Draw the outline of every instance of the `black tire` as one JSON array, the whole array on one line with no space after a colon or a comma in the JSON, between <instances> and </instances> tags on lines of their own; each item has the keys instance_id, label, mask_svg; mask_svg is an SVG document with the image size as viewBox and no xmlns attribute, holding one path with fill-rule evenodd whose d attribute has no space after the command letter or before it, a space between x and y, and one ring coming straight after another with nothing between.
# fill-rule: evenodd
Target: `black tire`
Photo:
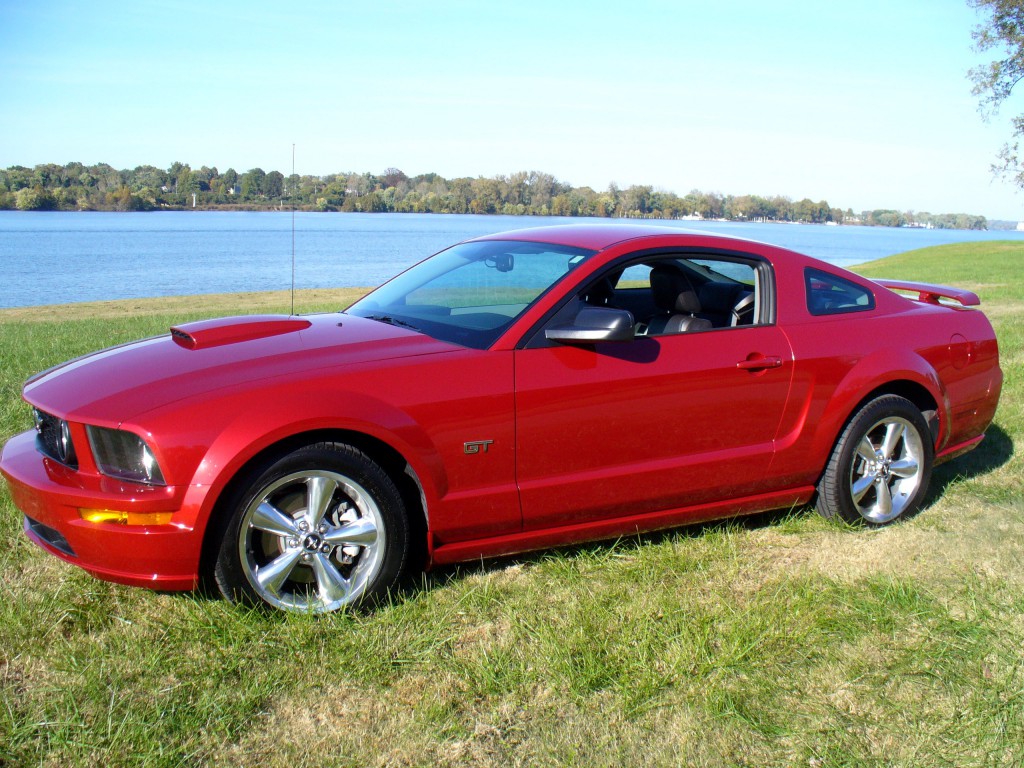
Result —
<instances>
[{"instance_id":1,"label":"black tire","mask_svg":"<svg viewBox=\"0 0 1024 768\"><path fill-rule=\"evenodd\" d=\"M228 503L228 521L218 546L213 576L220 592L229 600L294 612L328 613L345 607L374 604L394 587L407 565L410 546L408 521L399 489L385 471L360 450L342 443L322 443L301 448L257 469L241 483Z\"/></svg>"},{"instance_id":2,"label":"black tire","mask_svg":"<svg viewBox=\"0 0 1024 768\"><path fill-rule=\"evenodd\" d=\"M825 518L842 520L851 524L882 526L913 515L926 495L932 471L934 448L930 430L921 412L907 399L893 395L884 395L868 402L851 418L836 444L817 488L817 510Z\"/></svg>"}]
</instances>

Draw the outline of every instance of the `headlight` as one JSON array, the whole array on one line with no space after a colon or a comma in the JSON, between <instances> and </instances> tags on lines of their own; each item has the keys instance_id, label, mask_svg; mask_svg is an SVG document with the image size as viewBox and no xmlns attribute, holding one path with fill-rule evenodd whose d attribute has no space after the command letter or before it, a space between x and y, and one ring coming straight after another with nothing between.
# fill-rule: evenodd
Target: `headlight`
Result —
<instances>
[{"instance_id":1,"label":"headlight","mask_svg":"<svg viewBox=\"0 0 1024 768\"><path fill-rule=\"evenodd\" d=\"M32 411L37 435L37 445L42 453L59 462L74 469L78 468L78 462L68 423L64 420L33 407Z\"/></svg>"},{"instance_id":2,"label":"headlight","mask_svg":"<svg viewBox=\"0 0 1024 768\"><path fill-rule=\"evenodd\" d=\"M137 435L127 431L87 426L88 437L97 466L103 474L123 480L154 485L165 485L164 477L151 451L145 441Z\"/></svg>"}]
</instances>

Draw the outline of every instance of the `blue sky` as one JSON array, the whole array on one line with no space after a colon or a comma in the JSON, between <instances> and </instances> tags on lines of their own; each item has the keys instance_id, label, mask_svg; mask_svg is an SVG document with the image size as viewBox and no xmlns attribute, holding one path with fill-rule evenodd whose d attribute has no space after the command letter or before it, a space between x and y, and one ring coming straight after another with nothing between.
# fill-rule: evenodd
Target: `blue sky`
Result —
<instances>
[{"instance_id":1,"label":"blue sky","mask_svg":"<svg viewBox=\"0 0 1024 768\"><path fill-rule=\"evenodd\" d=\"M990 166L1007 136L1013 104L989 124L979 117L965 72L985 59L972 51L970 33L980 17L961 0L864 0L860 3L731 1L534 2L261 2L255 1L79 2L0 0L0 167L48 162L107 162L119 168L173 163L290 171L293 142L298 173L400 169L411 175L433 171L452 178L542 169L573 185L648 184L682 194L692 189L827 199L833 206L983 214L991 218L1024 219L1024 197L991 174Z\"/></svg>"}]
</instances>

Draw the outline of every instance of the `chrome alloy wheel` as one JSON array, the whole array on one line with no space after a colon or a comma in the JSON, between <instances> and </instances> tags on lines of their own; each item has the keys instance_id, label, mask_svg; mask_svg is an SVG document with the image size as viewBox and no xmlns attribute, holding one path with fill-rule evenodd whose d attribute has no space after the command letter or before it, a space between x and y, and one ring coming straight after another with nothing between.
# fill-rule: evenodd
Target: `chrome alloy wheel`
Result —
<instances>
[{"instance_id":1,"label":"chrome alloy wheel","mask_svg":"<svg viewBox=\"0 0 1024 768\"><path fill-rule=\"evenodd\" d=\"M921 434L911 422L899 416L889 416L876 422L860 439L852 465L849 482L852 499L862 517L871 523L882 524L899 517L914 498L922 480L925 452Z\"/></svg>"},{"instance_id":2,"label":"chrome alloy wheel","mask_svg":"<svg viewBox=\"0 0 1024 768\"><path fill-rule=\"evenodd\" d=\"M380 570L386 543L385 529L377 503L362 485L337 472L311 469L290 474L275 480L257 493L242 517L238 541L238 554L247 580L264 601L281 609L303 612L330 612L359 599Z\"/></svg>"}]
</instances>

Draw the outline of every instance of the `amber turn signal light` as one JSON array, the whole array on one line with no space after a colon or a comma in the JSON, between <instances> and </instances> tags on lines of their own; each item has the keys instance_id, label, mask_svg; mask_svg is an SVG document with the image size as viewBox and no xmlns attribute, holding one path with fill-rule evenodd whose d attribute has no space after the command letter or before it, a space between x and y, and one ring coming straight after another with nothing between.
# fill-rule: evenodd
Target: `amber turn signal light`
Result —
<instances>
[{"instance_id":1,"label":"amber turn signal light","mask_svg":"<svg viewBox=\"0 0 1024 768\"><path fill-rule=\"evenodd\" d=\"M93 523L109 523L125 525L164 525L169 523L172 515L170 512L142 513L102 509L93 509L79 508L79 515L85 521Z\"/></svg>"}]
</instances>

